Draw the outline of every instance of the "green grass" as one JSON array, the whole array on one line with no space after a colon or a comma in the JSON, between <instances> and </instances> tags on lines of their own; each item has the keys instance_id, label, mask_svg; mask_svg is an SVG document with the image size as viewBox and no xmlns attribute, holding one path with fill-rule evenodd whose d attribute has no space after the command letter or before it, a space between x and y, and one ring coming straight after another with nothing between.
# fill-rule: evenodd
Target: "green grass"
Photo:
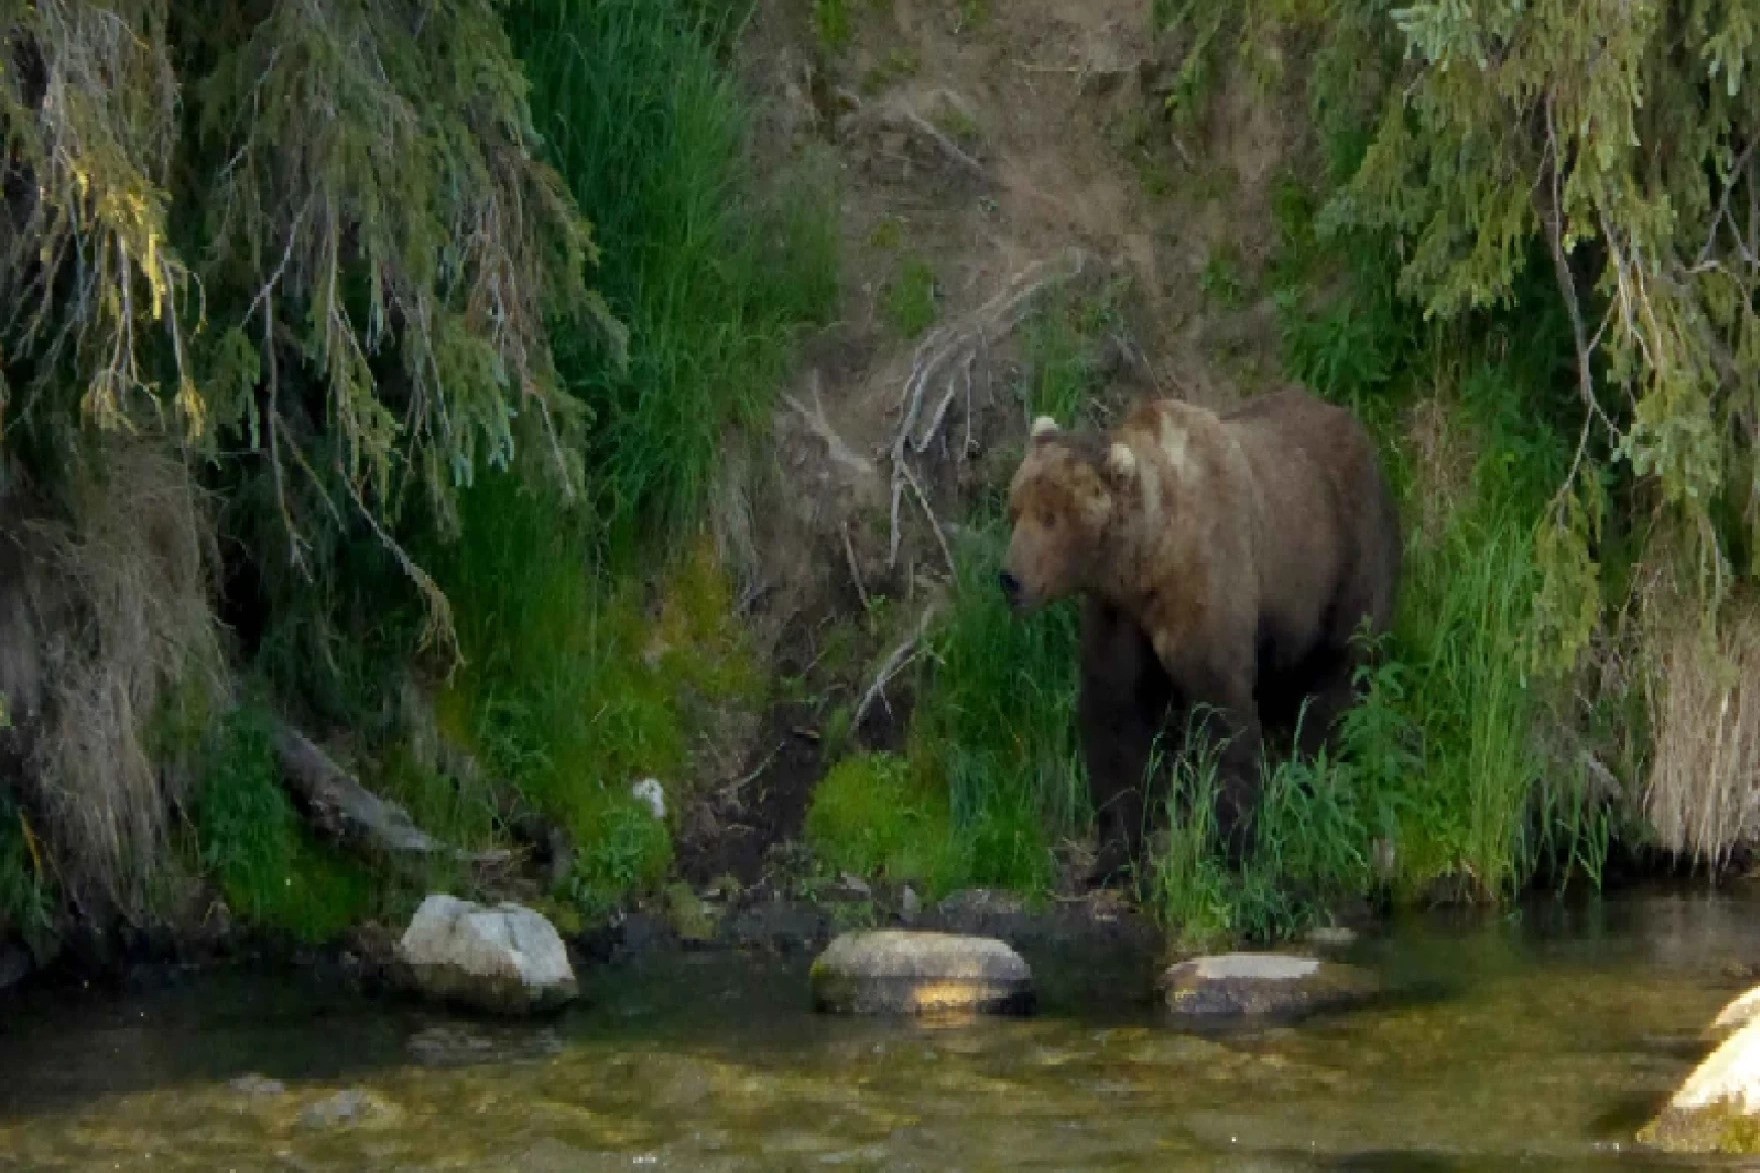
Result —
<instances>
[{"instance_id":1,"label":"green grass","mask_svg":"<svg viewBox=\"0 0 1760 1173\"><path fill-rule=\"evenodd\" d=\"M285 932L310 943L332 939L365 915L374 901L375 883L363 865L308 837L283 787L268 723L260 711L246 706L220 722L192 803L197 848L202 867L219 885L231 909L245 924Z\"/></svg>"},{"instance_id":2,"label":"green grass","mask_svg":"<svg viewBox=\"0 0 1760 1173\"><path fill-rule=\"evenodd\" d=\"M907 339L916 339L935 322L938 312L938 294L935 274L932 267L921 259L913 258L906 261L887 288L883 305L884 314L891 327Z\"/></svg>"},{"instance_id":3,"label":"green grass","mask_svg":"<svg viewBox=\"0 0 1760 1173\"><path fill-rule=\"evenodd\" d=\"M852 35L852 5L855 0L811 0L814 29L821 43L828 50L835 53L846 47Z\"/></svg>"},{"instance_id":4,"label":"green grass","mask_svg":"<svg viewBox=\"0 0 1760 1173\"><path fill-rule=\"evenodd\" d=\"M900 755L864 752L851 755L837 764L817 786L805 826L805 838L817 862L827 870L920 885L929 896L939 895L957 880L953 832L946 795L921 777L908 759Z\"/></svg>"},{"instance_id":5,"label":"green grass","mask_svg":"<svg viewBox=\"0 0 1760 1173\"><path fill-rule=\"evenodd\" d=\"M1071 718L1076 687L1074 608L1062 605L1024 622L1010 612L995 585L995 569L1007 540L1006 527L992 521L970 537L958 552L954 605L929 638L911 736L912 761L949 801L960 868L965 883L1040 893L1054 878L1053 844L1060 835L1079 831L1089 816Z\"/></svg>"},{"instance_id":6,"label":"green grass","mask_svg":"<svg viewBox=\"0 0 1760 1173\"><path fill-rule=\"evenodd\" d=\"M568 385L593 413L593 442L585 456L595 489L594 520L623 548L643 546L654 529L675 530L692 522L710 490L726 427L762 423L801 326L827 320L836 296L835 198L825 168L812 164L761 177L747 148L750 113L735 78L718 58L718 47L735 32L746 5L718 6L678 0L532 0L514 5L505 20L530 80L534 118L570 190L593 223L602 256L594 279L630 333L629 369L616 372L587 340L561 346L558 360Z\"/></svg>"}]
</instances>

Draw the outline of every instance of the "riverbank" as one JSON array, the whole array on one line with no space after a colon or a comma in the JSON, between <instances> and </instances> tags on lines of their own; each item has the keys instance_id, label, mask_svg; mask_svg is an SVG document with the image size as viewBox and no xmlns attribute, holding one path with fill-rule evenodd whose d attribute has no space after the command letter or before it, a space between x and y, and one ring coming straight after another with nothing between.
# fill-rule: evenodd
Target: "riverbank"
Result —
<instances>
[{"instance_id":1,"label":"riverbank","mask_svg":"<svg viewBox=\"0 0 1760 1173\"><path fill-rule=\"evenodd\" d=\"M760 0L735 21L692 0L561 0L517 5L475 37L517 139L505 154L572 232L510 242L518 273L457 278L445 338L403 331L406 367L478 398L415 397L469 428L368 429L373 465L426 470L437 497L396 510L334 461L404 388L397 377L312 361L302 285L269 299L273 257L328 254L254 237L213 280L215 394L228 394L212 460L151 427L133 448L88 434L0 390L0 972L19 971L20 940L59 950L61 972L104 972L114 957L312 959L369 972L418 900L432 890L532 904L589 956L629 954L663 941L797 948L830 925L928 915L973 888L1059 909L1092 846L1093 817L1074 731L1077 631L1070 607L1018 623L993 588L1007 524L1000 498L1037 413L1100 427L1135 397L1172 393L1219 409L1295 379L1358 413L1372 429L1399 493L1408 557L1396 627L1332 753L1275 768L1247 866L1223 868L1202 821L1180 821L1150 859L1137 912L1177 947L1292 938L1356 905L1503 904L1553 886L1597 887L1626 865L1736 869L1753 839L1753 620L1744 585L1713 605L1683 592L1678 523L1612 445L1621 420L1586 432L1571 307L1525 211L1521 281L1441 324L1425 311L1442 271L1409 272L1417 225L1351 221L1370 153L1383 103L1421 67L1383 13L1309 27L1236 27L1233 6L1031 0L939 6ZM373 31L403 68L362 90L466 148L471 96L425 86L428 46L389 18ZM405 161L444 224L505 204L496 167L438 166L413 147ZM407 815L376 843L342 834L309 781L314 760ZM142 38L168 76L234 51L177 22ZM170 190L167 248L197 258L211 191ZM429 234L342 234L409 249L392 268L432 278ZM382 212L406 202L335 159L331 182ZM164 130L183 176L232 155ZM336 263L374 300L385 256L352 255ZM536 262L551 245L591 275L590 290ZM380 334L349 318L324 335L370 351ZM589 319L553 342L535 327L550 311ZM1329 48L1311 77L1286 50L1318 38ZM511 290L519 313L489 312L471 291ZM506 430L550 419L550 394L578 430ZM1213 779L1179 765L1181 796L1200 798ZM257 353L258 310L285 316ZM372 100L343 112L378 135ZM218 82L261 73L246 54ZM255 226L305 240L301 221ZM353 45L328 25L297 34ZM472 333L511 319L521 337ZM1520 212L1535 185L1503 193Z\"/></svg>"}]
</instances>

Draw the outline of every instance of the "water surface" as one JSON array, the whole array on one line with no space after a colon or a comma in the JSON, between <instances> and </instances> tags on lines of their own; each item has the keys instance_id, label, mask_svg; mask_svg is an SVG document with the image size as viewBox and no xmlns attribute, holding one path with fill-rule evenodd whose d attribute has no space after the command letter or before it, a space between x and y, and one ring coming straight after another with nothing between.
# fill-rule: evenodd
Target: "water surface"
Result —
<instances>
[{"instance_id":1,"label":"water surface","mask_svg":"<svg viewBox=\"0 0 1760 1173\"><path fill-rule=\"evenodd\" d=\"M353 1170L873 1169L1628 1170L1690 1167L1633 1148L1630 1136L1703 1054L1702 1028L1740 987L1731 969L1760 963L1760 901L1750 896L1646 895L1566 908L1547 901L1505 918L1417 917L1359 945L1353 958L1382 972L1394 994L1380 1006L1302 1024L1194 1034L1159 1020L1138 970L1087 957L1034 957L1045 1003L1035 1019L938 1026L816 1017L807 1010L806 963L733 955L673 955L585 975L586 1004L544 1025L491 1025L316 988L295 978L210 974L150 993L43 992L0 1009L0 1169ZM314 1122L309 1109L344 1091L366 1106L346 1123Z\"/></svg>"}]
</instances>

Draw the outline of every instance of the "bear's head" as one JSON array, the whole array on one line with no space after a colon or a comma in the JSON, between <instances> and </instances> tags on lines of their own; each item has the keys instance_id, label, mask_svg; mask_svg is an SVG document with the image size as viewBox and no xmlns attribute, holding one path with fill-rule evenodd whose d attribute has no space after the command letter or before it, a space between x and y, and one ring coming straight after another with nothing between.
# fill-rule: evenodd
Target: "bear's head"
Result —
<instances>
[{"instance_id":1,"label":"bear's head","mask_svg":"<svg viewBox=\"0 0 1760 1173\"><path fill-rule=\"evenodd\" d=\"M998 582L1012 610L1024 615L1088 586L1122 489L1134 473L1135 461L1130 447L1093 434L1062 431L1049 416L1034 421L1030 447L1010 486L1009 512L1013 535Z\"/></svg>"}]
</instances>

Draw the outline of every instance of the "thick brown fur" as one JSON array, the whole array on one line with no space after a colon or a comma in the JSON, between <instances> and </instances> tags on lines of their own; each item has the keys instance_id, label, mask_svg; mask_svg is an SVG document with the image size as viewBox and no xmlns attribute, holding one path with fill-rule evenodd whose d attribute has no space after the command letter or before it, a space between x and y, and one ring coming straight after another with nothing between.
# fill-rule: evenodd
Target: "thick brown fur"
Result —
<instances>
[{"instance_id":1,"label":"thick brown fur","mask_svg":"<svg viewBox=\"0 0 1760 1173\"><path fill-rule=\"evenodd\" d=\"M1009 491L1013 536L1000 583L1022 614L1068 594L1084 597L1079 727L1102 837L1097 879L1141 858L1148 768L1156 735L1181 736L1194 709L1219 717L1225 738L1216 815L1224 840L1237 860L1247 841L1258 796L1265 728L1292 732L1300 715L1300 751L1316 749L1355 697L1354 680L1363 649L1353 638L1364 625L1377 636L1391 625L1403 555L1397 507L1370 436L1349 411L1292 388L1254 398L1224 414L1171 398L1141 402L1110 434L1065 432L1043 418Z\"/></svg>"}]
</instances>

